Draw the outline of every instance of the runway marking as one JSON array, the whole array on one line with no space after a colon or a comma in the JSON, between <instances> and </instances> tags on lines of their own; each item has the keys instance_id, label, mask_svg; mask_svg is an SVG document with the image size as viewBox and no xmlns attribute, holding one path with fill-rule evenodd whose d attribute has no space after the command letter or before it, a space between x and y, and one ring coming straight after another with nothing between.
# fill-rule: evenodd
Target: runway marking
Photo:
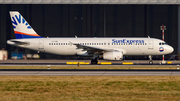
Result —
<instances>
[{"instance_id":1,"label":"runway marking","mask_svg":"<svg viewBox=\"0 0 180 101\"><path fill-rule=\"evenodd\" d=\"M121 64L126 65L133 65L133 62L124 62Z\"/></svg>"}]
</instances>

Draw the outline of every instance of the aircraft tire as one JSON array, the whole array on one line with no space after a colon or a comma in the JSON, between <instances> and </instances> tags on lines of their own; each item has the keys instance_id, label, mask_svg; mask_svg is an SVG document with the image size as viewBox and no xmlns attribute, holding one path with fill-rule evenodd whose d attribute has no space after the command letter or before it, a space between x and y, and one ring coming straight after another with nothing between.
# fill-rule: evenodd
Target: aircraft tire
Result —
<instances>
[{"instance_id":1,"label":"aircraft tire","mask_svg":"<svg viewBox=\"0 0 180 101\"><path fill-rule=\"evenodd\" d=\"M149 64L152 65L153 63L153 61L149 61Z\"/></svg>"},{"instance_id":2,"label":"aircraft tire","mask_svg":"<svg viewBox=\"0 0 180 101\"><path fill-rule=\"evenodd\" d=\"M98 63L97 59L92 59L91 62L91 64L98 64Z\"/></svg>"}]
</instances>

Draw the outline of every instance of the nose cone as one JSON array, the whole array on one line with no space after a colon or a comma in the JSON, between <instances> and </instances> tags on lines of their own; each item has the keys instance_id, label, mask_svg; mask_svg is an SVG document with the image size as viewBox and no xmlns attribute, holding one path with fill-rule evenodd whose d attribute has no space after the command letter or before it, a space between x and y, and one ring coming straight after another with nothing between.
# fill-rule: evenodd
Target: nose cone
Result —
<instances>
[{"instance_id":1,"label":"nose cone","mask_svg":"<svg viewBox=\"0 0 180 101\"><path fill-rule=\"evenodd\" d=\"M173 47L169 46L168 50L170 54L171 53L174 51Z\"/></svg>"}]
</instances>

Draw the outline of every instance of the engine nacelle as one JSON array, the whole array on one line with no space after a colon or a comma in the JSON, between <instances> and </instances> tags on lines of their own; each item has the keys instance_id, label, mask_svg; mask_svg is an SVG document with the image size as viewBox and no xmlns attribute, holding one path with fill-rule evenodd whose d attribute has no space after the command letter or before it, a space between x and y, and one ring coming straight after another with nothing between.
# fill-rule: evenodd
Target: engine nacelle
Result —
<instances>
[{"instance_id":1,"label":"engine nacelle","mask_svg":"<svg viewBox=\"0 0 180 101\"><path fill-rule=\"evenodd\" d=\"M79 55L84 56L88 56L90 55L86 52L88 51L80 51L75 54Z\"/></svg>"},{"instance_id":2,"label":"engine nacelle","mask_svg":"<svg viewBox=\"0 0 180 101\"><path fill-rule=\"evenodd\" d=\"M114 52L105 52L103 55L103 59L110 60L122 60L123 58L123 52L119 51L121 52L117 51L112 51Z\"/></svg>"}]
</instances>

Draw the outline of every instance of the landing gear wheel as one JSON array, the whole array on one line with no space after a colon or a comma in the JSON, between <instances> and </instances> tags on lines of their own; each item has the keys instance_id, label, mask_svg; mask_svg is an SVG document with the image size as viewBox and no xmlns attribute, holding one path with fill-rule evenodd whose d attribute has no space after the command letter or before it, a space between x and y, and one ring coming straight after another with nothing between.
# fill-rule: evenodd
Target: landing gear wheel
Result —
<instances>
[{"instance_id":1,"label":"landing gear wheel","mask_svg":"<svg viewBox=\"0 0 180 101\"><path fill-rule=\"evenodd\" d=\"M92 59L91 62L91 64L98 64L98 63L97 59Z\"/></svg>"},{"instance_id":2,"label":"landing gear wheel","mask_svg":"<svg viewBox=\"0 0 180 101\"><path fill-rule=\"evenodd\" d=\"M149 64L152 65L153 63L153 61L149 61Z\"/></svg>"}]
</instances>

